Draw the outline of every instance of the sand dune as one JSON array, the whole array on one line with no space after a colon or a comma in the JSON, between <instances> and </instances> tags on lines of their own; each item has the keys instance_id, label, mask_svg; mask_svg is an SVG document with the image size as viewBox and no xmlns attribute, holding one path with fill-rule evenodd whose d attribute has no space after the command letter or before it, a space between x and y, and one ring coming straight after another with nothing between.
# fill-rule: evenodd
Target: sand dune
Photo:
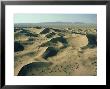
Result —
<instances>
[{"instance_id":1,"label":"sand dune","mask_svg":"<svg viewBox=\"0 0 110 89\"><path fill-rule=\"evenodd\" d=\"M97 75L97 37L95 29L91 29L88 27L89 30L88 31L86 26L84 29L82 29L68 28L60 28L38 27L28 27L26 28L22 26L23 27L16 27L14 33L15 38L14 45L14 75L23 76L93 76Z\"/></svg>"}]
</instances>

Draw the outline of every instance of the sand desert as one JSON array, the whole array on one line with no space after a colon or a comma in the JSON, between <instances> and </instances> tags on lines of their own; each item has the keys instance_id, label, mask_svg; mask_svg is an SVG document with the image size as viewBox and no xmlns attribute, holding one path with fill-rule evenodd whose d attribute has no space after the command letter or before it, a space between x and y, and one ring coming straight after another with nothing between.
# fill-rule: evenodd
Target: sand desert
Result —
<instances>
[{"instance_id":1,"label":"sand desert","mask_svg":"<svg viewBox=\"0 0 110 89\"><path fill-rule=\"evenodd\" d=\"M75 23L57 22L51 22L51 25L50 23L28 24L14 24L14 75L17 76L96 76L97 74L97 28L96 24Z\"/></svg>"}]
</instances>

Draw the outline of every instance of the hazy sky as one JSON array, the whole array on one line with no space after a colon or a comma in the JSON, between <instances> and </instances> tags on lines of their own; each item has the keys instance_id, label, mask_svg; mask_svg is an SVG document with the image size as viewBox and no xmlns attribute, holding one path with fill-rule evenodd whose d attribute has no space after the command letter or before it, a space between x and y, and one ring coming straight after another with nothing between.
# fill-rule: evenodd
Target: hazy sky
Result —
<instances>
[{"instance_id":1,"label":"hazy sky","mask_svg":"<svg viewBox=\"0 0 110 89\"><path fill-rule=\"evenodd\" d=\"M14 23L33 23L48 22L77 22L92 23L97 23L97 15L95 14L15 14L14 17Z\"/></svg>"}]
</instances>

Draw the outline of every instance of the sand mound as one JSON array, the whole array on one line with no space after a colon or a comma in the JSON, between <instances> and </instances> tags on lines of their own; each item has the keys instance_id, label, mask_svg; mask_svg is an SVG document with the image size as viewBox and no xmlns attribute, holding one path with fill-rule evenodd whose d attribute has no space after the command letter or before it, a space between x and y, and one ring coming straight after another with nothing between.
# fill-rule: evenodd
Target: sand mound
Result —
<instances>
[{"instance_id":1,"label":"sand mound","mask_svg":"<svg viewBox=\"0 0 110 89\"><path fill-rule=\"evenodd\" d=\"M14 36L16 38L13 38L17 41L24 41L28 40L28 37L25 35L17 33L15 33Z\"/></svg>"},{"instance_id":2,"label":"sand mound","mask_svg":"<svg viewBox=\"0 0 110 89\"><path fill-rule=\"evenodd\" d=\"M31 75L35 75L32 73L32 69L35 69L35 67L37 71L38 70L40 69L40 72L44 72L43 69L44 68L49 66L53 64L52 63L46 62L34 62L29 64L28 64L23 67L21 67L23 68L19 71L18 76L26 76L26 75L30 76ZM39 75L39 71L38 74L36 72L36 76L37 75Z\"/></svg>"},{"instance_id":3,"label":"sand mound","mask_svg":"<svg viewBox=\"0 0 110 89\"><path fill-rule=\"evenodd\" d=\"M82 35L76 34L76 35L68 37L67 38L68 45L74 47L82 47L88 45L88 37L87 39L86 35Z\"/></svg>"},{"instance_id":4,"label":"sand mound","mask_svg":"<svg viewBox=\"0 0 110 89\"><path fill-rule=\"evenodd\" d=\"M29 31L30 32L34 34L37 33L35 34L40 34L38 33L42 32L43 28L39 27L33 27L35 28L30 28Z\"/></svg>"}]
</instances>

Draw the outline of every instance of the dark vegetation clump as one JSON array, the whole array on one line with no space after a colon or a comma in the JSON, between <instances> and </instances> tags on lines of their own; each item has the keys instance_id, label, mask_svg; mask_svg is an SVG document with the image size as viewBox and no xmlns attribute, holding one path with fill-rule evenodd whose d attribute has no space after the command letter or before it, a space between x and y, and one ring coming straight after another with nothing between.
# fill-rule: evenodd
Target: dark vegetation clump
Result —
<instances>
[{"instance_id":1,"label":"dark vegetation clump","mask_svg":"<svg viewBox=\"0 0 110 89\"><path fill-rule=\"evenodd\" d=\"M26 30L21 29L23 30L19 32L23 34L25 34L29 32Z\"/></svg>"},{"instance_id":2,"label":"dark vegetation clump","mask_svg":"<svg viewBox=\"0 0 110 89\"><path fill-rule=\"evenodd\" d=\"M30 41L35 41L35 38L31 38L31 37L27 40Z\"/></svg>"},{"instance_id":3,"label":"dark vegetation clump","mask_svg":"<svg viewBox=\"0 0 110 89\"><path fill-rule=\"evenodd\" d=\"M23 45L32 45L33 43L33 41L25 41L21 42Z\"/></svg>"},{"instance_id":4,"label":"dark vegetation clump","mask_svg":"<svg viewBox=\"0 0 110 89\"><path fill-rule=\"evenodd\" d=\"M63 33L58 33L59 36L65 36L65 34Z\"/></svg>"},{"instance_id":5,"label":"dark vegetation clump","mask_svg":"<svg viewBox=\"0 0 110 89\"><path fill-rule=\"evenodd\" d=\"M43 56L43 58L47 59L49 57L55 56L57 53L58 51L59 50L53 47L48 47L45 52L44 52L42 56Z\"/></svg>"},{"instance_id":6,"label":"dark vegetation clump","mask_svg":"<svg viewBox=\"0 0 110 89\"><path fill-rule=\"evenodd\" d=\"M14 27L14 32L21 30L19 29L21 28L18 28Z\"/></svg>"},{"instance_id":7,"label":"dark vegetation clump","mask_svg":"<svg viewBox=\"0 0 110 89\"><path fill-rule=\"evenodd\" d=\"M34 37L38 37L38 34L32 33L26 30L22 30L21 32L20 30L20 33L26 35L27 36Z\"/></svg>"},{"instance_id":8,"label":"dark vegetation clump","mask_svg":"<svg viewBox=\"0 0 110 89\"><path fill-rule=\"evenodd\" d=\"M50 29L49 28L45 28L40 34L45 34L50 32Z\"/></svg>"},{"instance_id":9,"label":"dark vegetation clump","mask_svg":"<svg viewBox=\"0 0 110 89\"><path fill-rule=\"evenodd\" d=\"M46 37L49 38L53 37L56 33L53 32L48 34L47 33Z\"/></svg>"},{"instance_id":10,"label":"dark vegetation clump","mask_svg":"<svg viewBox=\"0 0 110 89\"><path fill-rule=\"evenodd\" d=\"M88 46L92 48L97 46L97 35L95 34L87 34L87 37L89 41Z\"/></svg>"},{"instance_id":11,"label":"dark vegetation clump","mask_svg":"<svg viewBox=\"0 0 110 89\"><path fill-rule=\"evenodd\" d=\"M38 37L38 34L36 34L28 32L29 33L24 34L27 36L34 37Z\"/></svg>"},{"instance_id":12,"label":"dark vegetation clump","mask_svg":"<svg viewBox=\"0 0 110 89\"><path fill-rule=\"evenodd\" d=\"M54 30L56 32L63 32L59 29L51 29Z\"/></svg>"},{"instance_id":13,"label":"dark vegetation clump","mask_svg":"<svg viewBox=\"0 0 110 89\"><path fill-rule=\"evenodd\" d=\"M41 29L43 27L38 26L34 28L38 29Z\"/></svg>"},{"instance_id":14,"label":"dark vegetation clump","mask_svg":"<svg viewBox=\"0 0 110 89\"><path fill-rule=\"evenodd\" d=\"M56 32L68 32L66 30L56 29L51 29L54 30Z\"/></svg>"},{"instance_id":15,"label":"dark vegetation clump","mask_svg":"<svg viewBox=\"0 0 110 89\"><path fill-rule=\"evenodd\" d=\"M14 42L14 52L23 51L24 49L23 45L22 45L18 42Z\"/></svg>"},{"instance_id":16,"label":"dark vegetation clump","mask_svg":"<svg viewBox=\"0 0 110 89\"><path fill-rule=\"evenodd\" d=\"M57 37L50 40L51 42L56 43L57 43L58 40L59 42L67 44L67 40L62 36L58 37Z\"/></svg>"}]
</instances>

